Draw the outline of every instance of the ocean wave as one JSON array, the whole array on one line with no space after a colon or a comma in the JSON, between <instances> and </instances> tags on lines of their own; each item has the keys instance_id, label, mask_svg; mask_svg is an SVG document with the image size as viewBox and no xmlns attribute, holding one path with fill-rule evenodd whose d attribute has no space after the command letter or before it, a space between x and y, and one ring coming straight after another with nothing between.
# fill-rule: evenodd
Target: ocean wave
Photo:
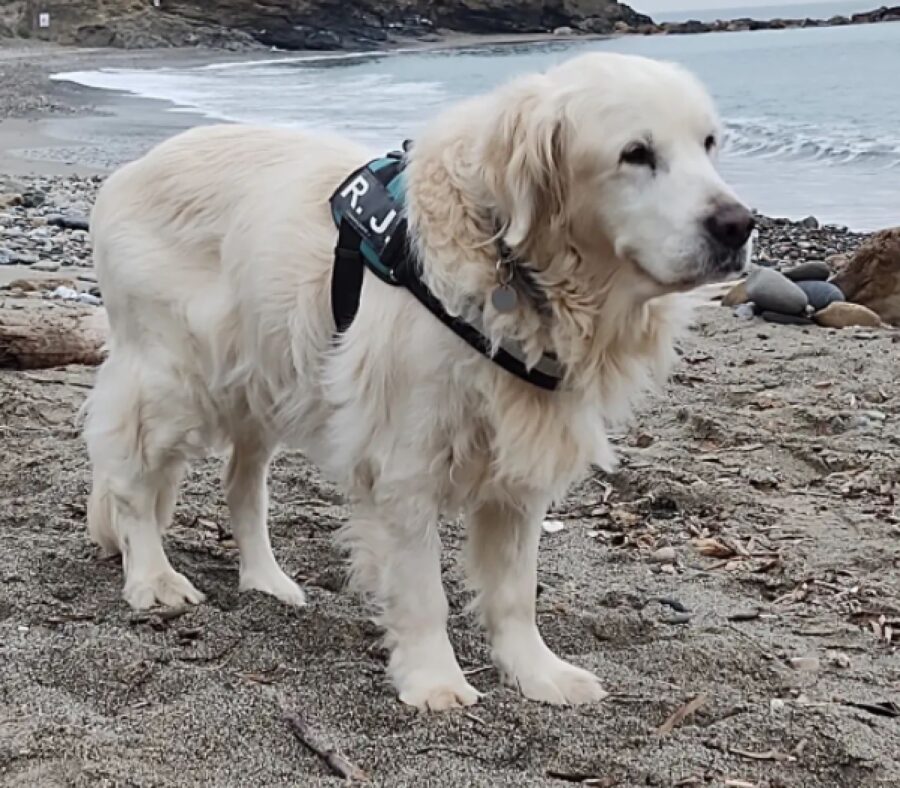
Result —
<instances>
[{"instance_id":1,"label":"ocean wave","mask_svg":"<svg viewBox=\"0 0 900 788\"><path fill-rule=\"evenodd\" d=\"M741 119L729 119L726 124L726 134L723 148L726 155L817 162L827 165L843 165L855 163L865 163L886 169L900 166L900 137L889 135L878 136L868 135L853 127L832 125L826 128L810 123L775 121L771 119Z\"/></svg>"}]
</instances>

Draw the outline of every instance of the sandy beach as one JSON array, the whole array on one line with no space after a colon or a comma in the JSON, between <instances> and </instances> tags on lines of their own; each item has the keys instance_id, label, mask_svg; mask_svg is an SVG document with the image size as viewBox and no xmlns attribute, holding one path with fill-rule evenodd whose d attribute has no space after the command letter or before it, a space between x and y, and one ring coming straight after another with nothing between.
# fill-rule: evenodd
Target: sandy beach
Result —
<instances>
[{"instance_id":1,"label":"sandy beach","mask_svg":"<svg viewBox=\"0 0 900 788\"><path fill-rule=\"evenodd\" d=\"M538 606L541 629L552 649L598 674L611 696L597 707L555 708L530 703L500 684L477 624L466 612L456 523L445 524L445 565L456 654L485 699L471 710L424 716L398 703L385 677L385 655L365 604L343 588L343 568L331 536L348 512L340 495L297 453L282 454L272 472L270 523L278 559L307 589L310 605L299 611L257 594L237 594L237 556L220 487L221 461L197 462L186 481L168 543L172 561L209 596L201 608L135 614L122 600L119 561L101 559L85 533L89 468L77 417L96 370L81 366L27 372L0 370L0 786L326 786L343 782L295 738L283 715L298 712L379 786L754 786L770 788L870 788L900 785L900 566L898 333L889 329L830 329L742 320L715 302L700 311L672 380L615 440L624 462L619 473L586 479L553 514L565 527L543 537ZM0 47L0 200L0 242L0 289L17 280L62 283L88 295L96 291L86 233L54 222L86 216L104 173L178 130L205 120L157 102L103 93L49 80L50 74L79 68L235 58L215 53L129 53L19 45ZM852 253L866 236L809 222L762 221L757 257L794 263ZM41 286L0 290L0 316L24 310L92 310L98 307L48 298Z\"/></svg>"}]
</instances>

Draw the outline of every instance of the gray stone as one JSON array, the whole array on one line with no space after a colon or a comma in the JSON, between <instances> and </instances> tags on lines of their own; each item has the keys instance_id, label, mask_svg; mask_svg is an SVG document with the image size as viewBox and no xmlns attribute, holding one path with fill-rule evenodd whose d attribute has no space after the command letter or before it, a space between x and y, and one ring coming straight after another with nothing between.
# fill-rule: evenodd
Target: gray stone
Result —
<instances>
[{"instance_id":1,"label":"gray stone","mask_svg":"<svg viewBox=\"0 0 900 788\"><path fill-rule=\"evenodd\" d=\"M809 216L801 220L800 224L803 228L808 229L819 229L819 223L815 216Z\"/></svg>"},{"instance_id":2,"label":"gray stone","mask_svg":"<svg viewBox=\"0 0 900 788\"><path fill-rule=\"evenodd\" d=\"M776 312L789 315L798 315L804 312L808 304L808 298L802 289L778 271L766 268L761 268L753 272L748 278L746 290L749 299L755 303L760 311Z\"/></svg>"},{"instance_id":3,"label":"gray stone","mask_svg":"<svg viewBox=\"0 0 900 788\"><path fill-rule=\"evenodd\" d=\"M807 281L826 281L831 275L831 270L825 262L819 261L810 261L796 266L783 272L786 277L794 282Z\"/></svg>"},{"instance_id":4,"label":"gray stone","mask_svg":"<svg viewBox=\"0 0 900 788\"><path fill-rule=\"evenodd\" d=\"M60 266L57 262L46 260L42 260L32 265L32 270L36 271L55 272L59 270Z\"/></svg>"},{"instance_id":5,"label":"gray stone","mask_svg":"<svg viewBox=\"0 0 900 788\"><path fill-rule=\"evenodd\" d=\"M786 325L814 325L813 321L809 318L801 315L788 314L770 311L761 311L760 316L768 322Z\"/></svg>"},{"instance_id":6,"label":"gray stone","mask_svg":"<svg viewBox=\"0 0 900 788\"><path fill-rule=\"evenodd\" d=\"M87 218L83 216L52 215L47 218L48 224L65 229L78 230L85 231L89 229L89 223Z\"/></svg>"},{"instance_id":7,"label":"gray stone","mask_svg":"<svg viewBox=\"0 0 900 788\"><path fill-rule=\"evenodd\" d=\"M841 302L846 300L842 291L835 285L825 281L802 281L797 283L800 288L806 293L810 306L817 311L826 307L835 302Z\"/></svg>"},{"instance_id":8,"label":"gray stone","mask_svg":"<svg viewBox=\"0 0 900 788\"><path fill-rule=\"evenodd\" d=\"M677 557L675 549L670 546L664 546L654 551L650 556L651 563L668 564L676 563Z\"/></svg>"}]
</instances>

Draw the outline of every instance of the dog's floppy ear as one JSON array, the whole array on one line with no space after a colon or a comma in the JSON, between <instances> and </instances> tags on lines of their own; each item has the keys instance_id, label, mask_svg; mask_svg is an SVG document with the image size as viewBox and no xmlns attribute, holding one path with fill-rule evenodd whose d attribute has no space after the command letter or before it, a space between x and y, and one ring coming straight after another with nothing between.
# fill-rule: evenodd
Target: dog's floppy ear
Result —
<instances>
[{"instance_id":1,"label":"dog's floppy ear","mask_svg":"<svg viewBox=\"0 0 900 788\"><path fill-rule=\"evenodd\" d=\"M550 81L544 76L538 75L516 81L498 95L498 101L486 134L482 157L485 175L503 221L506 241L512 246L527 249L534 244L538 232L542 229L555 229L563 219L568 178L565 172L564 150L566 131L564 117L553 97Z\"/></svg>"}]
</instances>

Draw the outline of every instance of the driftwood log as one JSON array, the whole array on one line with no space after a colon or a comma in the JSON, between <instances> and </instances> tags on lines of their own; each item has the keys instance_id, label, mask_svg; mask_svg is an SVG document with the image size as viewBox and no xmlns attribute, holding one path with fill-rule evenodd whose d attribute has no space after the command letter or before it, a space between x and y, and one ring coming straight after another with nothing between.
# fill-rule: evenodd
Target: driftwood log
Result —
<instances>
[{"instance_id":1,"label":"driftwood log","mask_svg":"<svg viewBox=\"0 0 900 788\"><path fill-rule=\"evenodd\" d=\"M105 309L80 310L59 308L55 309L0 310L0 369L28 370L49 368L72 364L97 365L104 360L104 345L109 330Z\"/></svg>"}]
</instances>

